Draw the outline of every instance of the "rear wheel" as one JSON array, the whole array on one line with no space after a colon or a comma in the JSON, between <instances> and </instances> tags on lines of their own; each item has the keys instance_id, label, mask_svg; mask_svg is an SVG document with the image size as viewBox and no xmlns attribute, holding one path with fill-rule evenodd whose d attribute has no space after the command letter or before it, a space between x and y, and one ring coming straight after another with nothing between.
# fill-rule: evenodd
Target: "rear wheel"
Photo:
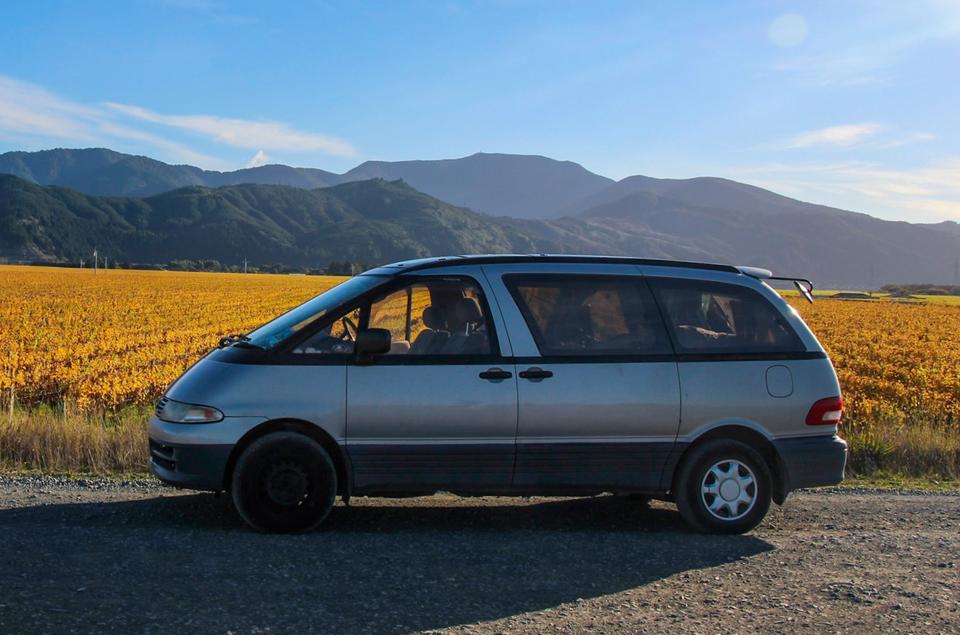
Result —
<instances>
[{"instance_id":1,"label":"rear wheel","mask_svg":"<svg viewBox=\"0 0 960 635\"><path fill-rule=\"evenodd\" d=\"M772 480L769 468L760 454L743 442L718 439L705 442L692 450L680 468L675 481L674 492L678 510L686 522L699 531L730 534L743 533L756 527L764 518L770 506Z\"/></svg>"},{"instance_id":2,"label":"rear wheel","mask_svg":"<svg viewBox=\"0 0 960 635\"><path fill-rule=\"evenodd\" d=\"M337 488L336 469L327 452L315 441L304 435L293 432L279 432L268 434L252 443L240 456L233 471L231 492L234 505L240 515L250 526L259 531L289 533L308 531L319 525L327 516L334 504Z\"/></svg>"}]
</instances>

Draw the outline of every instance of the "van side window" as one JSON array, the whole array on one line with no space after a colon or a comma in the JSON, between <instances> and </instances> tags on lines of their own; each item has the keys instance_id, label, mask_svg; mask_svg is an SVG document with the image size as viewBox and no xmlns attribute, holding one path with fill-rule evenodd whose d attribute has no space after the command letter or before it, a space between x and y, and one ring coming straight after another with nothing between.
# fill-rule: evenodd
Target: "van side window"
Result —
<instances>
[{"instance_id":1,"label":"van side window","mask_svg":"<svg viewBox=\"0 0 960 635\"><path fill-rule=\"evenodd\" d=\"M387 356L410 355L442 356L461 355L492 355L491 330L490 323L480 289L473 283L464 279L439 277L435 279L422 279L414 284L392 292L370 304L368 328L384 328L391 332L392 346Z\"/></svg>"},{"instance_id":2,"label":"van side window","mask_svg":"<svg viewBox=\"0 0 960 635\"><path fill-rule=\"evenodd\" d=\"M798 352L804 350L802 342L778 310L764 297L752 289L738 285L704 281L661 278L649 278L673 336L678 353L747 353Z\"/></svg>"},{"instance_id":3,"label":"van side window","mask_svg":"<svg viewBox=\"0 0 960 635\"><path fill-rule=\"evenodd\" d=\"M466 279L438 277L434 279L423 279L354 307L335 318L328 320L326 325L291 351L296 354L335 354L352 353L357 330L364 328L382 328L391 332L392 347L385 356L415 355L419 356L492 355L495 342L482 292L476 284Z\"/></svg>"},{"instance_id":4,"label":"van side window","mask_svg":"<svg viewBox=\"0 0 960 635\"><path fill-rule=\"evenodd\" d=\"M330 322L326 326L293 349L294 354L349 354L354 352L354 341L356 326L360 321L360 307L355 307Z\"/></svg>"},{"instance_id":5,"label":"van side window","mask_svg":"<svg viewBox=\"0 0 960 635\"><path fill-rule=\"evenodd\" d=\"M542 355L623 355L668 354L672 352L666 332L653 299L640 276L542 274L538 275L506 275L504 280L526 321Z\"/></svg>"}]
</instances>

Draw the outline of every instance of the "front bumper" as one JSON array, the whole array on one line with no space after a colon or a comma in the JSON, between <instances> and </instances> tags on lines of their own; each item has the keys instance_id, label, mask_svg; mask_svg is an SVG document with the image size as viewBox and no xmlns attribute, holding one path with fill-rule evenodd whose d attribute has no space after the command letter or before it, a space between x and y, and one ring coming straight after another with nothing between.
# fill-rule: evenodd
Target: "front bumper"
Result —
<instances>
[{"instance_id":1,"label":"front bumper","mask_svg":"<svg viewBox=\"0 0 960 635\"><path fill-rule=\"evenodd\" d=\"M233 446L185 446L168 445L150 438L150 451L151 455L150 468L152 473L163 482L179 487L201 490L218 491L225 489L224 483L226 467Z\"/></svg>"},{"instance_id":2,"label":"front bumper","mask_svg":"<svg viewBox=\"0 0 960 635\"><path fill-rule=\"evenodd\" d=\"M847 443L836 435L774 440L773 444L778 454L781 468L781 491L784 497L791 491L802 488L833 485L843 482L847 453Z\"/></svg>"},{"instance_id":3,"label":"front bumper","mask_svg":"<svg viewBox=\"0 0 960 635\"><path fill-rule=\"evenodd\" d=\"M166 422L151 416L149 426L150 470L158 479L175 486L192 489L218 491L225 489L226 468L232 451L236 444L246 433L265 420L261 418L243 417L227 417L221 422L209 424L179 424Z\"/></svg>"}]
</instances>

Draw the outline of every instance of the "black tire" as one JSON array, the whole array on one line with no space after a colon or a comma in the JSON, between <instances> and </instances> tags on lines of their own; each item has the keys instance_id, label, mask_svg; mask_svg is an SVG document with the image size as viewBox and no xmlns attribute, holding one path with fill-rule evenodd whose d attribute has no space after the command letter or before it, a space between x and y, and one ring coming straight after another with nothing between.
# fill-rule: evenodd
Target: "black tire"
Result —
<instances>
[{"instance_id":1,"label":"black tire","mask_svg":"<svg viewBox=\"0 0 960 635\"><path fill-rule=\"evenodd\" d=\"M768 465L761 455L750 446L738 441L717 439L704 442L691 450L680 467L674 482L674 495L680 515L692 527L700 532L731 534L745 533L756 527L765 517L771 503L772 479ZM752 485L740 486L748 477L752 477ZM740 493L753 502L740 500ZM717 473L723 473L727 478L717 479ZM716 489L717 493L704 493L708 489ZM715 505L715 511L711 511L710 505Z\"/></svg>"},{"instance_id":2,"label":"black tire","mask_svg":"<svg viewBox=\"0 0 960 635\"><path fill-rule=\"evenodd\" d=\"M318 526L326 517L334 505L337 489L336 469L328 454L319 443L304 435L294 432L277 432L268 434L255 441L243 451L235 466L231 481L231 493L234 506L242 518L253 528L261 532L294 533L308 531Z\"/></svg>"}]
</instances>

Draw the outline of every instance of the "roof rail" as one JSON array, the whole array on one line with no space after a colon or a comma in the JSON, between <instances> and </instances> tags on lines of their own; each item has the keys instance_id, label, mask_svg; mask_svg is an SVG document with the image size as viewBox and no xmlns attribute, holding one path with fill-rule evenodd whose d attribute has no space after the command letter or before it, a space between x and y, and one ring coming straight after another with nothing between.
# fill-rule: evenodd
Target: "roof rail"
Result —
<instances>
[{"instance_id":1,"label":"roof rail","mask_svg":"<svg viewBox=\"0 0 960 635\"><path fill-rule=\"evenodd\" d=\"M768 269L749 266L735 266L739 271L745 275L758 279L770 279L774 274Z\"/></svg>"},{"instance_id":2,"label":"roof rail","mask_svg":"<svg viewBox=\"0 0 960 635\"><path fill-rule=\"evenodd\" d=\"M498 264L543 262L597 264L621 264L663 266L703 269L736 273L740 272L736 267L721 264L631 257L552 254L505 254L503 255L473 255L451 256L408 261L383 266L377 269L396 268L410 271L466 264Z\"/></svg>"}]
</instances>

